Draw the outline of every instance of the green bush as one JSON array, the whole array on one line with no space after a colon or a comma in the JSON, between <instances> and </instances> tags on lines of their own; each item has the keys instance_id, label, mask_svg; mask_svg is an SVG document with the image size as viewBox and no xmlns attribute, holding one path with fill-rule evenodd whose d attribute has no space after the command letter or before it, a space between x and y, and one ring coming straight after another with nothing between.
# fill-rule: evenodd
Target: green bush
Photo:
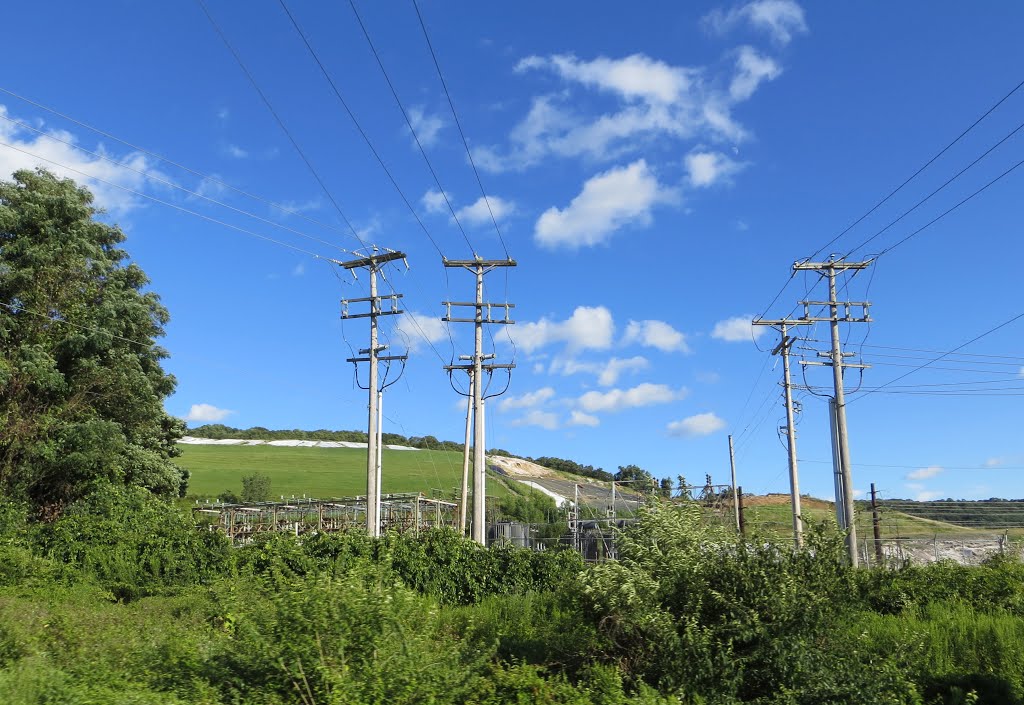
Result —
<instances>
[{"instance_id":1,"label":"green bush","mask_svg":"<svg viewBox=\"0 0 1024 705\"><path fill-rule=\"evenodd\" d=\"M167 589L205 584L230 568L230 545L222 534L198 528L186 512L142 489L101 484L85 497L69 507L56 522L36 526L34 538L43 557L74 567L109 590L119 599L130 600Z\"/></svg>"}]
</instances>

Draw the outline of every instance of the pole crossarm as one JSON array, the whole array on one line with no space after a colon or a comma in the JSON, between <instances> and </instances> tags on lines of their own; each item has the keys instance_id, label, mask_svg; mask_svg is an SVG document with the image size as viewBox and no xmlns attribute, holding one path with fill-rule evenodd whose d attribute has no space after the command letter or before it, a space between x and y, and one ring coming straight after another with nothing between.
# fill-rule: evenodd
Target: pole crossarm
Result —
<instances>
[{"instance_id":1,"label":"pole crossarm","mask_svg":"<svg viewBox=\"0 0 1024 705\"><path fill-rule=\"evenodd\" d=\"M396 251L389 251L383 253L370 255L366 257L361 258L344 262L335 262L341 267L349 270L361 268L379 268L380 265L393 261L407 258L404 253Z\"/></svg>"},{"instance_id":2,"label":"pole crossarm","mask_svg":"<svg viewBox=\"0 0 1024 705\"><path fill-rule=\"evenodd\" d=\"M794 263L793 270L798 271L804 270L817 271L832 269L837 271L852 270L863 270L870 266L874 260L870 260L857 262L847 262L844 260L831 260L823 262L813 262L807 261Z\"/></svg>"},{"instance_id":3,"label":"pole crossarm","mask_svg":"<svg viewBox=\"0 0 1024 705\"><path fill-rule=\"evenodd\" d=\"M408 361L408 355L394 355L392 356L388 356L362 357L346 358L346 362L355 363L370 362L374 360L382 362L387 361Z\"/></svg>"}]
</instances>

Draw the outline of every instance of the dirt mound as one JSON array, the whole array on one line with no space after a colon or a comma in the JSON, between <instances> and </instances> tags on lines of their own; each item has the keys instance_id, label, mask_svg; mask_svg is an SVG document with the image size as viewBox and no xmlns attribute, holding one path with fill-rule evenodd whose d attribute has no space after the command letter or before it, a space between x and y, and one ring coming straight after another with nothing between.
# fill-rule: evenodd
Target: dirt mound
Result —
<instances>
[{"instance_id":1,"label":"dirt mound","mask_svg":"<svg viewBox=\"0 0 1024 705\"><path fill-rule=\"evenodd\" d=\"M501 456L487 456L487 464L516 479L561 478L555 471L537 464L517 458L512 458Z\"/></svg>"}]
</instances>

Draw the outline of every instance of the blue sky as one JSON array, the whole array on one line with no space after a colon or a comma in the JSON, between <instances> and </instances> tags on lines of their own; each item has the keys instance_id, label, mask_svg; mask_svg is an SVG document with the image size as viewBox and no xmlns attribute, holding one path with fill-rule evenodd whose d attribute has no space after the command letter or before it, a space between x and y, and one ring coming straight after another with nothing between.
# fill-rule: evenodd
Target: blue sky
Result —
<instances>
[{"instance_id":1,"label":"blue sky","mask_svg":"<svg viewBox=\"0 0 1024 705\"><path fill-rule=\"evenodd\" d=\"M777 433L783 416L772 332L752 341L751 316L783 317L804 295L823 296L819 281L789 271L874 206L1023 80L1019 35L1024 5L938 2L802 5L786 0L739 3L482 3L422 1L420 8L500 230L496 235L410 1L355 5L461 226L452 218L348 3L291 2L289 8L415 214L415 218L344 111L279 4L213 2L210 11L327 187L320 187L196 3L25 3L7 9L6 63L0 87L39 104L0 92L0 173L39 163L90 185L170 310L168 368L180 381L168 412L202 422L293 428L365 428L365 399L344 359L367 344L366 321L339 321L339 298L366 296L366 277L356 281L323 258L349 259L362 242L405 251L410 266L390 268L384 288L403 293L408 315L384 323L393 351L411 350L406 374L385 395L385 428L399 433L461 439L464 407L440 367L472 349L470 329L442 327L440 301L472 299L472 276L441 266L441 257L515 257L519 267L487 275L487 299L515 303L516 325L488 337L487 348L517 366L507 393L488 404L488 445L531 456L555 455L610 469L633 462L659 475L728 480L727 433L736 436L739 480L749 492L787 491L786 455ZM1017 321L874 394L852 393L848 412L856 489L874 482L888 497L1023 497L1020 392L1024 390L1024 322ZM1014 171L844 284L851 300L872 300L874 322L843 333L871 370L847 373L850 386L878 387L936 356L919 350L948 351L1024 311L1018 284L1022 174ZM1019 132L888 230L882 229L1016 128L1024 114L1024 89L1015 93L910 183L821 253L866 258L893 245L1018 163L1024 151ZM802 491L827 498L832 490L826 402L801 389L798 442ZM831 380L827 369L811 368L806 381L822 394ZM824 344L806 341L797 350L812 359ZM828 331L819 324L808 336L823 341Z\"/></svg>"}]
</instances>

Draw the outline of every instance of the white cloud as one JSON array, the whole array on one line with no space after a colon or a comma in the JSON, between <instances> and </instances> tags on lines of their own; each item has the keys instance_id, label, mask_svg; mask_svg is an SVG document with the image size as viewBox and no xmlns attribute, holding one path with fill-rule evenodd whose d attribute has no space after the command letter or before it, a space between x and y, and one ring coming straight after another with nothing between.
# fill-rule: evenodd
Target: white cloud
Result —
<instances>
[{"instance_id":1,"label":"white cloud","mask_svg":"<svg viewBox=\"0 0 1024 705\"><path fill-rule=\"evenodd\" d=\"M693 70L672 66L641 54L635 54L615 60L601 56L591 61L581 61L573 55L555 55L548 57L530 56L520 61L516 68L517 73L532 69L549 69L567 80L577 82L587 86L614 93L628 99L639 99L655 103L676 103L689 87Z\"/></svg>"},{"instance_id":2,"label":"white cloud","mask_svg":"<svg viewBox=\"0 0 1024 705\"><path fill-rule=\"evenodd\" d=\"M931 466L912 471L906 475L906 480L921 480L931 478L941 474L944 470L944 468L937 466Z\"/></svg>"},{"instance_id":3,"label":"white cloud","mask_svg":"<svg viewBox=\"0 0 1024 705\"><path fill-rule=\"evenodd\" d=\"M249 152L237 145L229 143L224 146L224 153L228 156L238 159L243 159L249 157Z\"/></svg>"},{"instance_id":4,"label":"white cloud","mask_svg":"<svg viewBox=\"0 0 1024 705\"><path fill-rule=\"evenodd\" d=\"M551 412L546 412L538 410L532 410L523 417L513 421L509 425L514 427L529 426L534 426L549 430L555 430L559 427L557 415Z\"/></svg>"},{"instance_id":5,"label":"white cloud","mask_svg":"<svg viewBox=\"0 0 1024 705\"><path fill-rule=\"evenodd\" d=\"M769 58L760 54L751 47L745 46L740 48L736 62L736 72L730 85L729 90L731 97L738 102L743 101L751 97L761 83L766 80L772 80L781 75L782 69L776 62Z\"/></svg>"},{"instance_id":6,"label":"white cloud","mask_svg":"<svg viewBox=\"0 0 1024 705\"><path fill-rule=\"evenodd\" d=\"M641 356L632 356L634 357L622 359L613 357L608 361L598 375L598 383L603 386L610 386L616 383L623 372L633 372L645 369L649 366L648 360Z\"/></svg>"},{"instance_id":7,"label":"white cloud","mask_svg":"<svg viewBox=\"0 0 1024 705\"><path fill-rule=\"evenodd\" d=\"M122 214L140 206L143 199L122 189L143 191L147 185L146 173L169 182L173 180L168 175L156 170L146 156L138 152L121 155L111 154L101 145L89 149L100 157L87 154L76 148L78 142L73 134L62 130L46 130L40 121L33 126L37 130L41 130L43 134L0 118L0 139L14 148L0 148L0 178L8 178L17 170L43 167L61 178L69 178L93 192L95 205L114 214ZM15 119L4 106L0 104L0 116ZM129 169L107 160L102 157L127 165Z\"/></svg>"},{"instance_id":8,"label":"white cloud","mask_svg":"<svg viewBox=\"0 0 1024 705\"><path fill-rule=\"evenodd\" d=\"M448 207L445 198L446 193L433 189L429 189L421 199L424 209L429 213L435 214L445 212Z\"/></svg>"},{"instance_id":9,"label":"white cloud","mask_svg":"<svg viewBox=\"0 0 1024 705\"><path fill-rule=\"evenodd\" d=\"M429 114L421 107L414 106L409 108L407 112L409 119L416 136L419 140L420 144L425 148L433 146L437 142L438 136L445 123L438 115Z\"/></svg>"},{"instance_id":10,"label":"white cloud","mask_svg":"<svg viewBox=\"0 0 1024 705\"><path fill-rule=\"evenodd\" d=\"M781 70L770 60L748 49L739 51L729 76L716 76L717 68L674 66L638 53L621 58L598 57L588 61L569 54L525 57L516 67L519 73L542 71L552 74L563 82L562 90L533 97L528 113L510 131L507 148L489 145L475 150L475 159L482 168L493 171L519 171L544 163L548 157L583 157L601 162L639 152L656 140L660 143L698 138L718 143L722 139L738 142L748 138L748 132L734 120L730 112L736 104L749 98L761 81L775 77ZM596 112L593 105L607 106L609 96L614 102L612 107ZM600 94L592 101L588 93ZM760 19L764 13L753 13Z\"/></svg>"},{"instance_id":11,"label":"white cloud","mask_svg":"<svg viewBox=\"0 0 1024 705\"><path fill-rule=\"evenodd\" d=\"M676 390L664 384L643 383L629 389L612 389L606 392L591 391L584 394L578 399L579 406L586 412L614 412L629 408L633 408L665 403L681 399L688 393L685 389Z\"/></svg>"},{"instance_id":12,"label":"white cloud","mask_svg":"<svg viewBox=\"0 0 1024 705\"><path fill-rule=\"evenodd\" d=\"M235 413L233 410L221 409L215 406L204 403L192 405L188 413L183 419L188 422L202 422L206 423L213 422L218 422Z\"/></svg>"},{"instance_id":13,"label":"white cloud","mask_svg":"<svg viewBox=\"0 0 1024 705\"><path fill-rule=\"evenodd\" d=\"M571 249L605 243L617 229L630 225L648 225L651 220L651 212L655 204L673 199L673 193L660 185L644 159L640 159L625 167L617 167L596 175L585 182L581 191L563 210L552 206L540 216L535 225L534 240L544 247L567 247Z\"/></svg>"},{"instance_id":14,"label":"white cloud","mask_svg":"<svg viewBox=\"0 0 1024 705\"><path fill-rule=\"evenodd\" d=\"M642 321L630 321L625 332L623 342L627 344L637 344L658 349L664 352L689 352L690 350L684 334L678 331L666 322L655 320L646 320Z\"/></svg>"},{"instance_id":15,"label":"white cloud","mask_svg":"<svg viewBox=\"0 0 1024 705\"><path fill-rule=\"evenodd\" d=\"M684 437L694 437L705 436L720 431L726 427L725 421L712 412L707 412L688 417L682 420L670 422L667 426L667 430L670 435Z\"/></svg>"},{"instance_id":16,"label":"white cloud","mask_svg":"<svg viewBox=\"0 0 1024 705\"><path fill-rule=\"evenodd\" d=\"M498 408L503 411L514 409L524 409L539 406L547 402L555 396L555 390L550 387L543 387L543 388L517 396L508 397L501 399L498 403Z\"/></svg>"},{"instance_id":17,"label":"white cloud","mask_svg":"<svg viewBox=\"0 0 1024 705\"><path fill-rule=\"evenodd\" d=\"M726 12L719 9L714 10L703 18L704 25L713 33L721 35L727 32L742 22L747 22L752 28L766 32L777 42L782 45L788 44L796 34L806 33L808 29L803 10L800 5L793 0L754 0L754 1L732 9Z\"/></svg>"},{"instance_id":18,"label":"white cloud","mask_svg":"<svg viewBox=\"0 0 1024 705\"><path fill-rule=\"evenodd\" d=\"M711 333L711 337L728 342L747 342L757 340L766 333L766 326L756 326L752 325L753 315L743 315L729 318L716 323Z\"/></svg>"},{"instance_id":19,"label":"white cloud","mask_svg":"<svg viewBox=\"0 0 1024 705\"><path fill-rule=\"evenodd\" d=\"M595 427L600 424L600 420L595 416L576 410L571 412L569 421L567 423L568 426L580 426Z\"/></svg>"},{"instance_id":20,"label":"white cloud","mask_svg":"<svg viewBox=\"0 0 1024 705\"><path fill-rule=\"evenodd\" d=\"M511 201L495 196L488 196L486 200L482 195L472 204L461 208L456 211L456 215L459 221L473 226L490 225L492 213L495 221L499 222L515 212L515 206Z\"/></svg>"},{"instance_id":21,"label":"white cloud","mask_svg":"<svg viewBox=\"0 0 1024 705\"><path fill-rule=\"evenodd\" d=\"M708 187L723 179L727 179L741 169L743 164L734 160L720 152L695 151L687 155L684 160L689 182L693 187Z\"/></svg>"},{"instance_id":22,"label":"white cloud","mask_svg":"<svg viewBox=\"0 0 1024 705\"><path fill-rule=\"evenodd\" d=\"M521 347L528 353L550 344L564 342L570 350L599 349L606 349L611 346L614 328L611 312L603 306L592 307L578 306L567 320L560 322L542 318L538 321L519 323L509 331L517 346Z\"/></svg>"},{"instance_id":23,"label":"white cloud","mask_svg":"<svg viewBox=\"0 0 1024 705\"><path fill-rule=\"evenodd\" d=\"M303 201L284 201L279 204L290 213L302 213L314 211L320 209L324 203L319 199L311 199ZM282 211L274 207L272 210L275 215Z\"/></svg>"},{"instance_id":24,"label":"white cloud","mask_svg":"<svg viewBox=\"0 0 1024 705\"><path fill-rule=\"evenodd\" d=\"M579 373L585 373L594 374L600 386L610 386L615 384L623 372L635 372L649 367L649 361L641 356L634 356L629 358L621 358L613 357L605 362L583 362L573 359L557 358L553 361L548 369L549 373L554 374L571 375Z\"/></svg>"},{"instance_id":25,"label":"white cloud","mask_svg":"<svg viewBox=\"0 0 1024 705\"><path fill-rule=\"evenodd\" d=\"M414 352L439 341L448 336L448 329L439 317L408 311L397 317L395 330L403 339L409 351Z\"/></svg>"}]
</instances>

